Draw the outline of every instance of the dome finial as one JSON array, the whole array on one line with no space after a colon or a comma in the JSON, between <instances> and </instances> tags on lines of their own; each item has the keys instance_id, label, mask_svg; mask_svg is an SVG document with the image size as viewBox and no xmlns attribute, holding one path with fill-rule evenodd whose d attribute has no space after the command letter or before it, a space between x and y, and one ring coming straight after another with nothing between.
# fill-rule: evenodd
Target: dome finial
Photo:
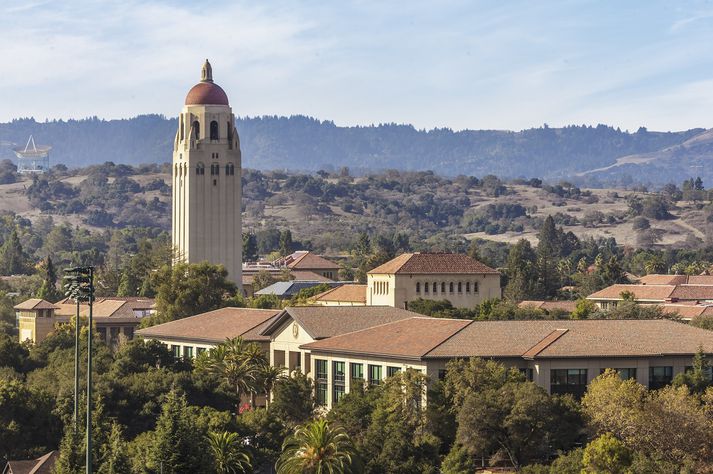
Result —
<instances>
[{"instance_id":1,"label":"dome finial","mask_svg":"<svg viewBox=\"0 0 713 474\"><path fill-rule=\"evenodd\" d=\"M208 60L209 59L206 59L201 72L201 82L213 82L212 72L212 68Z\"/></svg>"}]
</instances>

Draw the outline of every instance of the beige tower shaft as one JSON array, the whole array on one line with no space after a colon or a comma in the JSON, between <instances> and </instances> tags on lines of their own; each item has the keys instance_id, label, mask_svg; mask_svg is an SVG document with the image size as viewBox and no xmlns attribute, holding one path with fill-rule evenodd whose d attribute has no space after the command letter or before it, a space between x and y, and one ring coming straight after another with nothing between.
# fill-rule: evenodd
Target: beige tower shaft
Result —
<instances>
[{"instance_id":1,"label":"beige tower shaft","mask_svg":"<svg viewBox=\"0 0 713 474\"><path fill-rule=\"evenodd\" d=\"M227 269L229 278L240 287L241 281L242 254L241 197L241 155L239 138L235 125L235 119L223 89L213 83L210 64L206 61L202 73L202 80L190 91L178 120L179 124L174 143L173 160L173 195L172 240L178 259L190 263L206 262L223 265Z\"/></svg>"}]
</instances>

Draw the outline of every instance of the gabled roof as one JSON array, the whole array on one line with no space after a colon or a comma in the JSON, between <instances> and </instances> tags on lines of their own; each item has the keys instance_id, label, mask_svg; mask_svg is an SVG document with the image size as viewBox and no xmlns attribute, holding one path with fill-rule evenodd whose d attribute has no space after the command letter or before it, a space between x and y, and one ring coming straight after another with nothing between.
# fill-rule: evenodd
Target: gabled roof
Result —
<instances>
[{"instance_id":1,"label":"gabled roof","mask_svg":"<svg viewBox=\"0 0 713 474\"><path fill-rule=\"evenodd\" d=\"M649 301L692 300L713 300L713 285L695 285L691 284L669 285L660 285L648 284L644 285L632 284L616 284L603 289L588 296L587 299L598 300L596 299L617 300L621 300L621 292L631 292L634 296L635 300Z\"/></svg>"},{"instance_id":2,"label":"gabled roof","mask_svg":"<svg viewBox=\"0 0 713 474\"><path fill-rule=\"evenodd\" d=\"M300 347L316 352L415 359L443 359L477 357L538 359L551 358L637 357L654 357L680 355L693 356L701 346L706 353L713 354L713 332L670 320L550 320L504 321L479 321L414 317L305 344Z\"/></svg>"},{"instance_id":3,"label":"gabled roof","mask_svg":"<svg viewBox=\"0 0 713 474\"><path fill-rule=\"evenodd\" d=\"M351 284L347 284L326 291L315 296L314 299L315 302L352 302L365 304L366 302L367 285Z\"/></svg>"},{"instance_id":4,"label":"gabled roof","mask_svg":"<svg viewBox=\"0 0 713 474\"><path fill-rule=\"evenodd\" d=\"M301 250L273 262L277 266L286 266L293 270L311 270L315 269L322 270L339 270L339 265L327 259L308 251Z\"/></svg>"},{"instance_id":5,"label":"gabled roof","mask_svg":"<svg viewBox=\"0 0 713 474\"><path fill-rule=\"evenodd\" d=\"M324 350L346 354L362 354L372 356L414 358L420 359L451 336L471 323L469 320L445 319L422 317L413 317L407 319L389 323L317 341L300 346L301 348L315 351Z\"/></svg>"},{"instance_id":6,"label":"gabled roof","mask_svg":"<svg viewBox=\"0 0 713 474\"><path fill-rule=\"evenodd\" d=\"M34 460L22 461L8 461L3 474L50 474L53 472L53 468L59 456L58 451L52 451L39 458Z\"/></svg>"},{"instance_id":7,"label":"gabled roof","mask_svg":"<svg viewBox=\"0 0 713 474\"><path fill-rule=\"evenodd\" d=\"M657 274L650 274L642 277L638 280L642 284L652 284L675 285L687 284L704 285L713 285L713 275L679 275Z\"/></svg>"},{"instance_id":8,"label":"gabled roof","mask_svg":"<svg viewBox=\"0 0 713 474\"><path fill-rule=\"evenodd\" d=\"M370 274L499 274L498 271L486 265L463 254L443 253L405 253L375 268L368 272Z\"/></svg>"},{"instance_id":9,"label":"gabled roof","mask_svg":"<svg viewBox=\"0 0 713 474\"><path fill-rule=\"evenodd\" d=\"M113 321L118 322L134 322L139 319L134 311L146 311L152 309L155 305L155 300L150 298L128 297L130 298L114 297L101 297L96 299L93 306L93 318L104 319L109 318ZM58 316L73 317L76 313L76 303L72 300L67 298L56 304L57 309L54 313ZM83 302L80 306L80 317L87 317L89 312L89 306Z\"/></svg>"},{"instance_id":10,"label":"gabled roof","mask_svg":"<svg viewBox=\"0 0 713 474\"><path fill-rule=\"evenodd\" d=\"M36 298L32 298L25 301L19 304L14 306L14 309L19 310L36 310L53 309L57 309L57 306L43 299Z\"/></svg>"},{"instance_id":11,"label":"gabled roof","mask_svg":"<svg viewBox=\"0 0 713 474\"><path fill-rule=\"evenodd\" d=\"M575 301L554 301L532 300L526 300L519 303L518 307L522 308L531 307L536 309L540 309L544 311L548 311L559 310L572 313L571 312L575 310L577 302Z\"/></svg>"},{"instance_id":12,"label":"gabled roof","mask_svg":"<svg viewBox=\"0 0 713 474\"><path fill-rule=\"evenodd\" d=\"M316 340L335 336L421 315L405 310L388 306L298 306L286 308L260 333L267 336L271 335L291 319L297 322L309 336Z\"/></svg>"},{"instance_id":13,"label":"gabled roof","mask_svg":"<svg viewBox=\"0 0 713 474\"><path fill-rule=\"evenodd\" d=\"M665 313L672 314L677 314L682 318L688 320L698 317L713 317L713 304L694 304L672 303L665 304L661 304L655 305L662 308Z\"/></svg>"},{"instance_id":14,"label":"gabled roof","mask_svg":"<svg viewBox=\"0 0 713 474\"><path fill-rule=\"evenodd\" d=\"M278 310L269 310L242 308L223 308L217 310L138 330L137 334L147 338L186 340L209 343L221 343L228 338L241 337L247 341L269 341L268 337L259 334L262 326L270 321L282 311Z\"/></svg>"},{"instance_id":15,"label":"gabled roof","mask_svg":"<svg viewBox=\"0 0 713 474\"><path fill-rule=\"evenodd\" d=\"M291 276L296 280L307 280L323 282L333 282L333 280L322 275L312 271L300 270L291 270Z\"/></svg>"}]
</instances>

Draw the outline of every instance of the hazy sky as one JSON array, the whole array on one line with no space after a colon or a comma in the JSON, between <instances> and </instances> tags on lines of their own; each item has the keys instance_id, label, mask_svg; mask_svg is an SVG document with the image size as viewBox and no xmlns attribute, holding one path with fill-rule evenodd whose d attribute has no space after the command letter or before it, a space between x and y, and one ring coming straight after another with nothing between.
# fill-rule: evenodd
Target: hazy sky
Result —
<instances>
[{"instance_id":1,"label":"hazy sky","mask_svg":"<svg viewBox=\"0 0 713 474\"><path fill-rule=\"evenodd\" d=\"M212 62L215 81L226 89L235 113L242 116L304 114L346 125L388 122L411 123L419 128L521 129L543 125L588 124L606 123L626 129L674 130L713 126L713 2L647 1L392 1L169 1L127 0L59 1L1 0L0 11L0 121L31 116L36 118L129 117L150 112L176 116L190 87L199 79L200 65L207 56Z\"/></svg>"}]
</instances>

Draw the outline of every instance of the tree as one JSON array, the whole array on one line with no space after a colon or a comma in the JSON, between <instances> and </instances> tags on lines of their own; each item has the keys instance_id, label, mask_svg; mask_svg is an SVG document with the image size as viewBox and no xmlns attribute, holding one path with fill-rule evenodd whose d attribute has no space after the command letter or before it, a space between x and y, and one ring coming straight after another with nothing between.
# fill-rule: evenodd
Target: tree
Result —
<instances>
[{"instance_id":1,"label":"tree","mask_svg":"<svg viewBox=\"0 0 713 474\"><path fill-rule=\"evenodd\" d=\"M108 442L104 445L100 451L101 456L100 461L100 466L97 472L99 474L132 474L131 462L127 454L127 444L123 437L123 432L122 428L118 423L114 422L111 426L111 432L109 433Z\"/></svg>"},{"instance_id":2,"label":"tree","mask_svg":"<svg viewBox=\"0 0 713 474\"><path fill-rule=\"evenodd\" d=\"M162 412L157 421L155 430L151 434L145 468L151 473L178 474L192 472L205 472L206 466L210 465L209 451L204 433L199 429L195 419L190 414L185 396L179 394L174 389L167 396L162 406Z\"/></svg>"},{"instance_id":3,"label":"tree","mask_svg":"<svg viewBox=\"0 0 713 474\"><path fill-rule=\"evenodd\" d=\"M273 390L273 401L269 409L288 426L293 426L307 422L313 414L315 404L313 395L314 389L312 379L298 371L294 371L290 377L280 378L275 384Z\"/></svg>"},{"instance_id":4,"label":"tree","mask_svg":"<svg viewBox=\"0 0 713 474\"><path fill-rule=\"evenodd\" d=\"M283 445L283 451L276 465L277 474L310 474L324 473L345 474L361 472L359 468L359 457L349 436L339 427L333 427L325 420L315 420L297 428L292 436L286 439Z\"/></svg>"},{"instance_id":5,"label":"tree","mask_svg":"<svg viewBox=\"0 0 713 474\"><path fill-rule=\"evenodd\" d=\"M536 256L529 241L525 239L520 239L511 249L508 256L506 273L508 277L508 283L505 289L505 295L509 300L516 301L525 300L534 296L536 291L537 271Z\"/></svg>"},{"instance_id":6,"label":"tree","mask_svg":"<svg viewBox=\"0 0 713 474\"><path fill-rule=\"evenodd\" d=\"M277 281L277 280L271 273L266 270L259 270L255 275L253 279L253 290L258 291L271 285Z\"/></svg>"},{"instance_id":7,"label":"tree","mask_svg":"<svg viewBox=\"0 0 713 474\"><path fill-rule=\"evenodd\" d=\"M707 388L713 385L713 381L710 377L711 373L711 367L701 346L700 345L693 359L692 369L678 374L671 383L675 386L686 386L694 393L703 394Z\"/></svg>"},{"instance_id":8,"label":"tree","mask_svg":"<svg viewBox=\"0 0 713 474\"><path fill-rule=\"evenodd\" d=\"M589 443L584 450L582 462L584 467L582 471L583 474L627 474L633 461L633 452L609 432L600 436Z\"/></svg>"},{"instance_id":9,"label":"tree","mask_svg":"<svg viewBox=\"0 0 713 474\"><path fill-rule=\"evenodd\" d=\"M0 274L5 275L23 274L26 270L27 264L27 258L24 252L17 233L17 229L13 229L11 233L0 248Z\"/></svg>"},{"instance_id":10,"label":"tree","mask_svg":"<svg viewBox=\"0 0 713 474\"><path fill-rule=\"evenodd\" d=\"M225 432L208 432L208 441L213 459L214 468L218 474L235 474L252 472L252 466L250 456L248 451L237 433L224 431Z\"/></svg>"},{"instance_id":11,"label":"tree","mask_svg":"<svg viewBox=\"0 0 713 474\"><path fill-rule=\"evenodd\" d=\"M38 291L37 297L52 302L59 300L62 296L62 294L57 288L57 273L50 256L48 256L43 263L41 267L41 272L43 280L42 285Z\"/></svg>"},{"instance_id":12,"label":"tree","mask_svg":"<svg viewBox=\"0 0 713 474\"><path fill-rule=\"evenodd\" d=\"M260 366L258 370L256 386L260 387L266 400L266 407L269 408L271 394L277 383L285 377L284 373L286 368L279 366L273 366L269 364L265 364Z\"/></svg>"},{"instance_id":13,"label":"tree","mask_svg":"<svg viewBox=\"0 0 713 474\"><path fill-rule=\"evenodd\" d=\"M196 368L200 371L217 377L227 384L234 391L237 401L237 412L240 412L240 406L243 395L251 395L251 406L254 406L254 394L258 392L258 379L262 367L268 364L262 349L256 343L247 343L240 337L228 339L211 350L203 352L196 360Z\"/></svg>"},{"instance_id":14,"label":"tree","mask_svg":"<svg viewBox=\"0 0 713 474\"><path fill-rule=\"evenodd\" d=\"M243 260L247 262L256 262L258 259L258 248L256 235L250 232L248 233L243 233Z\"/></svg>"},{"instance_id":15,"label":"tree","mask_svg":"<svg viewBox=\"0 0 713 474\"><path fill-rule=\"evenodd\" d=\"M557 268L557 263L560 251L560 247L558 235L552 216L549 214L545 220L538 236L539 240L536 251L537 281L537 288L540 295L544 297L553 296L560 285Z\"/></svg>"},{"instance_id":16,"label":"tree","mask_svg":"<svg viewBox=\"0 0 713 474\"><path fill-rule=\"evenodd\" d=\"M214 265L204 262L197 264L178 263L172 267L164 266L152 277L152 286L157 289L156 298L157 315L146 319L151 323L167 322L217 309L222 307L224 297L235 292L235 285L227 279L228 275L223 265Z\"/></svg>"},{"instance_id":17,"label":"tree","mask_svg":"<svg viewBox=\"0 0 713 474\"><path fill-rule=\"evenodd\" d=\"M279 249L282 256L286 256L293 253L293 243L291 231L289 229L285 229L280 232L280 236L279 243L280 248Z\"/></svg>"},{"instance_id":18,"label":"tree","mask_svg":"<svg viewBox=\"0 0 713 474\"><path fill-rule=\"evenodd\" d=\"M577 300L575 310L572 312L571 317L573 319L585 319L589 318L592 314L596 312L597 308L594 302L585 298L581 298Z\"/></svg>"}]
</instances>

